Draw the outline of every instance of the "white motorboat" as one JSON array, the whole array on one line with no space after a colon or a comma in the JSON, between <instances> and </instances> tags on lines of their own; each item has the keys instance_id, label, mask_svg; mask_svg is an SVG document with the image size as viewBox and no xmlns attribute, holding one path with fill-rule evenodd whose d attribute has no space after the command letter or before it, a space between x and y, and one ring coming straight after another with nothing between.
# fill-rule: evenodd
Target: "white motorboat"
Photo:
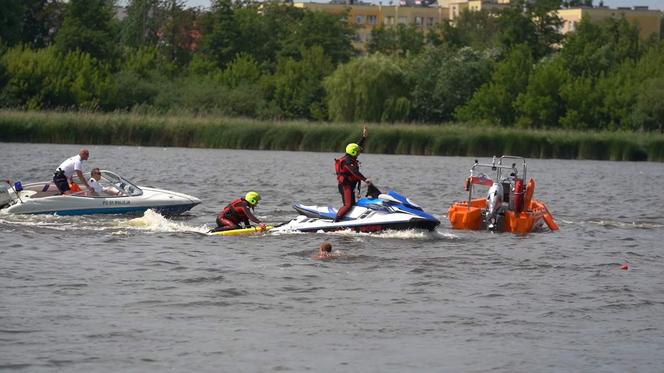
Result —
<instances>
[{"instance_id":1,"label":"white motorboat","mask_svg":"<svg viewBox=\"0 0 664 373\"><path fill-rule=\"evenodd\" d=\"M94 214L140 214L150 209L165 215L177 215L189 210L201 202L198 198L189 195L156 188L138 186L111 171L103 170L99 183L105 190L98 194L85 191L69 194L60 194L56 186L50 181L31 183L23 185L19 182L12 184L8 182L9 188L0 188L0 213L25 214L89 215Z\"/></svg>"}]
</instances>

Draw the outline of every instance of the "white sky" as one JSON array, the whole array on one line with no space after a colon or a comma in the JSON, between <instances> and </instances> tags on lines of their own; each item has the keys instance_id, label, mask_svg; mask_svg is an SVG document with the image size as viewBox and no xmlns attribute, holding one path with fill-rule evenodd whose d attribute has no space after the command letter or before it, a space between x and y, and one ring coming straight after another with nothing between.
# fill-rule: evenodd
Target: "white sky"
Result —
<instances>
[{"instance_id":1,"label":"white sky","mask_svg":"<svg viewBox=\"0 0 664 373\"><path fill-rule=\"evenodd\" d=\"M649 6L650 9L664 10L664 0L604 0L604 5L608 6L612 8L629 6L630 7L637 5L641 6ZM184 0L188 5L194 7L198 6L209 7L211 2L210 0ZM598 5L600 0L593 0L594 5ZM314 2L328 2L324 1L318 0ZM306 0L307 2L312 1L313 0ZM374 1L368 0L372 2L378 2Z\"/></svg>"}]
</instances>

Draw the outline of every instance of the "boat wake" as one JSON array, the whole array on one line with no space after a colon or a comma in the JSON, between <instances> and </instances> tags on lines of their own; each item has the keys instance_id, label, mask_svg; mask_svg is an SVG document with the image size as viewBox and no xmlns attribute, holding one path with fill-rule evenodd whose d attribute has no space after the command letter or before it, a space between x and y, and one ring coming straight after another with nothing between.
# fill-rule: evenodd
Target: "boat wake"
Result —
<instances>
[{"instance_id":1,"label":"boat wake","mask_svg":"<svg viewBox=\"0 0 664 373\"><path fill-rule=\"evenodd\" d=\"M63 231L70 230L104 232L110 232L114 234L127 234L131 231L156 232L186 232L207 234L209 228L205 226L190 226L184 223L170 220L153 210L147 210L141 217L130 219L123 217L107 215L101 216L68 216L46 215L8 215L0 217L0 224L10 229L22 227L40 230L48 230Z\"/></svg>"},{"instance_id":2,"label":"boat wake","mask_svg":"<svg viewBox=\"0 0 664 373\"><path fill-rule=\"evenodd\" d=\"M328 232L320 231L315 233L328 235L350 237L368 237L386 239L420 240L430 240L455 239L460 238L452 233L438 231L418 230L420 229L401 230L386 230L378 232L357 232L351 229ZM306 233L294 230L292 231L269 232L273 235L294 234L306 234Z\"/></svg>"},{"instance_id":3,"label":"boat wake","mask_svg":"<svg viewBox=\"0 0 664 373\"><path fill-rule=\"evenodd\" d=\"M209 231L208 227L204 225L196 227L187 225L183 223L172 221L157 212L153 210L147 210L142 217L135 218L127 221L121 222L119 225L123 228L129 228L143 231L158 232L192 232L205 234Z\"/></svg>"}]
</instances>

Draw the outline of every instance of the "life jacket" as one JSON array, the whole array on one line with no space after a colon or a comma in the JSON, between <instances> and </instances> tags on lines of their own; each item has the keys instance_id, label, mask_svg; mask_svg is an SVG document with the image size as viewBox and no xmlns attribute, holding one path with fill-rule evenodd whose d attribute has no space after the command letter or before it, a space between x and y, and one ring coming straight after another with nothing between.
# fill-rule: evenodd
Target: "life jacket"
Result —
<instances>
[{"instance_id":1,"label":"life jacket","mask_svg":"<svg viewBox=\"0 0 664 373\"><path fill-rule=\"evenodd\" d=\"M80 192L81 190L77 183L76 183L72 181L69 185L70 191L74 193L76 192Z\"/></svg>"},{"instance_id":2,"label":"life jacket","mask_svg":"<svg viewBox=\"0 0 664 373\"><path fill-rule=\"evenodd\" d=\"M241 222L247 222L248 218L245 213L243 207L248 205L248 202L243 198L239 198L230 202L223 210L220 215L227 219L232 221L238 224Z\"/></svg>"},{"instance_id":3,"label":"life jacket","mask_svg":"<svg viewBox=\"0 0 664 373\"><path fill-rule=\"evenodd\" d=\"M350 159L351 166L359 170L359 162L352 157L348 155L343 156L335 159L335 171L337 178L338 183L342 184L347 183L355 183L361 181L361 179L355 175L350 172L345 164L347 159Z\"/></svg>"}]
</instances>

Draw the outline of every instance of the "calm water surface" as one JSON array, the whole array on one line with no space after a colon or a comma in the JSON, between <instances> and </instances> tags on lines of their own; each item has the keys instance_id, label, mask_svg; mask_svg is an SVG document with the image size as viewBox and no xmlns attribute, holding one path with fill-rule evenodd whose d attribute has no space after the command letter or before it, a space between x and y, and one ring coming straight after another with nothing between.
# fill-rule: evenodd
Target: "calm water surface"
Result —
<instances>
[{"instance_id":1,"label":"calm water surface","mask_svg":"<svg viewBox=\"0 0 664 373\"><path fill-rule=\"evenodd\" d=\"M664 370L664 199L662 195L663 164L556 160L529 160L529 174L537 180L536 198L545 201L560 225L561 231L523 236L452 231L445 216L450 202L464 198L463 183L473 158L362 155L363 169L382 189L395 188L440 217L443 222L436 233L412 232L261 235L249 237L215 237L202 234L214 224L214 215L229 201L255 188L264 198L256 214L268 222L281 222L295 216L292 201L340 205L333 173L333 154L284 152L93 146L87 166L114 170L141 185L160 187L196 195L204 202L185 216L168 219L150 212L141 217L108 217L0 216L0 370L89 372L94 371L312 371L583 372L660 372ZM79 146L0 143L0 176L25 182L48 179L60 161L77 153ZM310 258L324 239L344 254L337 260L321 262ZM619 269L626 262L630 270Z\"/></svg>"}]
</instances>

